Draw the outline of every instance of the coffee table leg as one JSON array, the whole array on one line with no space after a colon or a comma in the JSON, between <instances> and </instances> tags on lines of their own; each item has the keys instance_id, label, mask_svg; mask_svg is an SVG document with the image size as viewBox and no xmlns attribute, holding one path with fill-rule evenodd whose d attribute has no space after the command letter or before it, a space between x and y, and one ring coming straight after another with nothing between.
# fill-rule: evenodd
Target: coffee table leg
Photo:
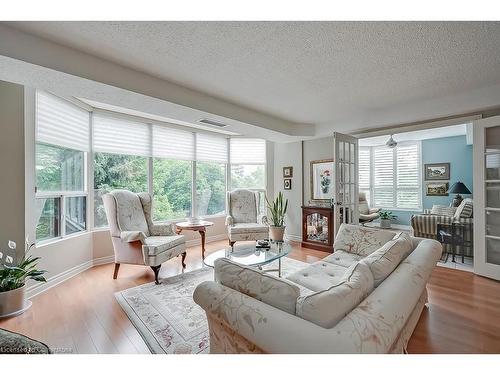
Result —
<instances>
[{"instance_id":1,"label":"coffee table leg","mask_svg":"<svg viewBox=\"0 0 500 375\"><path fill-rule=\"evenodd\" d=\"M281 277L281 256L278 260L278 277L282 278Z\"/></svg>"},{"instance_id":2,"label":"coffee table leg","mask_svg":"<svg viewBox=\"0 0 500 375\"><path fill-rule=\"evenodd\" d=\"M202 255L202 259L206 258L205 257L205 236L206 232L203 228L203 230L199 230L199 232L201 236L201 241Z\"/></svg>"}]
</instances>

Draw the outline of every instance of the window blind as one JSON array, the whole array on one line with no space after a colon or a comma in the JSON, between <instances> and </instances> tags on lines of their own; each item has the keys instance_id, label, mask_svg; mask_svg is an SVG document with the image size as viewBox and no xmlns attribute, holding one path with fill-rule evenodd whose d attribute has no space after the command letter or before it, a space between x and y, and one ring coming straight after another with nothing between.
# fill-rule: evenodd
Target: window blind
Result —
<instances>
[{"instance_id":1,"label":"window blind","mask_svg":"<svg viewBox=\"0 0 500 375\"><path fill-rule=\"evenodd\" d=\"M251 138L230 138L230 159L232 164L262 164L266 163L266 145L265 140L261 139Z\"/></svg>"},{"instance_id":2,"label":"window blind","mask_svg":"<svg viewBox=\"0 0 500 375\"><path fill-rule=\"evenodd\" d=\"M153 133L153 157L181 160L195 160L194 134L192 132L171 128L160 125L153 125L152 129Z\"/></svg>"},{"instance_id":3,"label":"window blind","mask_svg":"<svg viewBox=\"0 0 500 375\"><path fill-rule=\"evenodd\" d=\"M36 127L37 141L44 143L82 151L89 151L89 112L69 102L48 93L36 91Z\"/></svg>"},{"instance_id":4,"label":"window blind","mask_svg":"<svg viewBox=\"0 0 500 375\"><path fill-rule=\"evenodd\" d=\"M380 207L385 207L389 208L394 207L394 196L393 192L394 182L394 149L391 149L385 146L373 148L373 165L374 175L373 179L374 183L373 192L375 206Z\"/></svg>"},{"instance_id":5,"label":"window blind","mask_svg":"<svg viewBox=\"0 0 500 375\"><path fill-rule=\"evenodd\" d=\"M409 144L407 145L398 145L396 149L396 160L397 170L396 175L397 179L396 184L397 191L396 200L396 204L398 208L414 208L420 206L420 188L419 184L420 180L419 151L419 144Z\"/></svg>"},{"instance_id":6,"label":"window blind","mask_svg":"<svg viewBox=\"0 0 500 375\"><path fill-rule=\"evenodd\" d=\"M124 154L140 156L151 156L150 135L149 125L141 122L115 117L111 117L104 114L94 113L93 118L93 145L94 151L118 154Z\"/></svg>"},{"instance_id":7,"label":"window blind","mask_svg":"<svg viewBox=\"0 0 500 375\"><path fill-rule=\"evenodd\" d=\"M228 163L228 143L226 138L220 136L216 136L203 133L197 133L196 144L196 160L201 161L209 162Z\"/></svg>"},{"instance_id":8,"label":"window blind","mask_svg":"<svg viewBox=\"0 0 500 375\"><path fill-rule=\"evenodd\" d=\"M359 168L359 186L360 190L366 190L370 189L370 177L371 155L370 148L366 147L359 147L359 154L358 158Z\"/></svg>"}]
</instances>

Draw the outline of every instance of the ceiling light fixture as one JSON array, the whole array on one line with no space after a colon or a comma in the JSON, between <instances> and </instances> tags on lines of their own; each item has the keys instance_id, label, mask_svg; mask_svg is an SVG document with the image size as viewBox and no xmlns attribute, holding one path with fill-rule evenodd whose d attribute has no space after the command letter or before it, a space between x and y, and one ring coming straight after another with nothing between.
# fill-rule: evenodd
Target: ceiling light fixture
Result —
<instances>
[{"instance_id":1,"label":"ceiling light fixture","mask_svg":"<svg viewBox=\"0 0 500 375\"><path fill-rule=\"evenodd\" d=\"M386 142L386 146L390 148L395 148L397 146L397 142L393 139L393 137L391 133L389 140Z\"/></svg>"}]
</instances>

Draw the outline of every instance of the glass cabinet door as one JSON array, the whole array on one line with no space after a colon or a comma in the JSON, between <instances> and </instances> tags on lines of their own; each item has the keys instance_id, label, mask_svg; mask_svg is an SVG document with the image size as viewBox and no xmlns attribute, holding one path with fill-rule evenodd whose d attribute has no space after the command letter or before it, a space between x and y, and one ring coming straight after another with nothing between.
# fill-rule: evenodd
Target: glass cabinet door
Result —
<instances>
[{"instance_id":1,"label":"glass cabinet door","mask_svg":"<svg viewBox=\"0 0 500 375\"><path fill-rule=\"evenodd\" d=\"M328 244L329 233L328 232L328 217L322 215L318 213L313 213L306 216L306 237L308 241L313 241Z\"/></svg>"}]
</instances>

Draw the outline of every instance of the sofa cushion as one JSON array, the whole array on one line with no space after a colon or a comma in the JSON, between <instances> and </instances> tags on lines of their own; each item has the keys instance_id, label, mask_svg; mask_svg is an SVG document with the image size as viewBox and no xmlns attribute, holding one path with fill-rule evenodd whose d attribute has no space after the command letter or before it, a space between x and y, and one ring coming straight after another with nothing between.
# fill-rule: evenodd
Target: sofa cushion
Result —
<instances>
[{"instance_id":1,"label":"sofa cushion","mask_svg":"<svg viewBox=\"0 0 500 375\"><path fill-rule=\"evenodd\" d=\"M472 218L473 214L473 203L472 199L468 198L464 199L456 210L454 217L455 220L459 220L461 218Z\"/></svg>"},{"instance_id":2,"label":"sofa cushion","mask_svg":"<svg viewBox=\"0 0 500 375\"><path fill-rule=\"evenodd\" d=\"M214 266L215 280L225 286L240 292L291 314L295 314L297 298L300 294L300 290L298 286L284 279L276 277L268 273L240 265L222 257L214 262Z\"/></svg>"},{"instance_id":3,"label":"sofa cushion","mask_svg":"<svg viewBox=\"0 0 500 375\"><path fill-rule=\"evenodd\" d=\"M115 199L117 208L117 221L120 231L137 231L142 232L147 236L149 236L149 230L144 213L142 204L138 195L126 190L116 190L111 193Z\"/></svg>"},{"instance_id":4,"label":"sofa cushion","mask_svg":"<svg viewBox=\"0 0 500 375\"><path fill-rule=\"evenodd\" d=\"M396 233L391 231L367 228L362 226L347 224L342 224L340 227L334 242L334 250L336 251L340 250L362 256L366 256L378 249L394 237Z\"/></svg>"},{"instance_id":5,"label":"sofa cushion","mask_svg":"<svg viewBox=\"0 0 500 375\"><path fill-rule=\"evenodd\" d=\"M442 205L433 205L433 206L430 213L434 215L450 216L454 216L455 213L457 209L456 207L450 207Z\"/></svg>"},{"instance_id":6,"label":"sofa cushion","mask_svg":"<svg viewBox=\"0 0 500 375\"><path fill-rule=\"evenodd\" d=\"M353 264L356 263L363 258L363 256L351 253L341 250L337 250L332 254L322 259L324 262L328 262L334 264L345 267L349 267Z\"/></svg>"},{"instance_id":7,"label":"sofa cushion","mask_svg":"<svg viewBox=\"0 0 500 375\"><path fill-rule=\"evenodd\" d=\"M229 228L230 233L235 234L260 233L268 233L269 231L269 227L263 224L251 223L238 223L231 226Z\"/></svg>"},{"instance_id":8,"label":"sofa cushion","mask_svg":"<svg viewBox=\"0 0 500 375\"><path fill-rule=\"evenodd\" d=\"M374 280L374 286L377 287L392 273L401 262L404 259L413 251L413 245L410 236L406 233L401 233L394 239L386 243L382 247L366 257L360 263L366 264L372 272Z\"/></svg>"},{"instance_id":9,"label":"sofa cushion","mask_svg":"<svg viewBox=\"0 0 500 375\"><path fill-rule=\"evenodd\" d=\"M357 263L349 267L339 282L327 289L300 296L297 300L296 314L300 317L321 326L325 328L332 328L358 305L374 288L374 282L372 274L368 266L362 263Z\"/></svg>"},{"instance_id":10,"label":"sofa cushion","mask_svg":"<svg viewBox=\"0 0 500 375\"><path fill-rule=\"evenodd\" d=\"M184 235L176 235L172 236L153 236L145 238L143 246L146 247L149 256L153 256L168 250L172 248L185 243L185 239Z\"/></svg>"},{"instance_id":11,"label":"sofa cushion","mask_svg":"<svg viewBox=\"0 0 500 375\"><path fill-rule=\"evenodd\" d=\"M312 291L319 291L327 289L333 285L337 284L343 277L347 269L346 267L323 261L318 261L288 276L287 279Z\"/></svg>"}]
</instances>

